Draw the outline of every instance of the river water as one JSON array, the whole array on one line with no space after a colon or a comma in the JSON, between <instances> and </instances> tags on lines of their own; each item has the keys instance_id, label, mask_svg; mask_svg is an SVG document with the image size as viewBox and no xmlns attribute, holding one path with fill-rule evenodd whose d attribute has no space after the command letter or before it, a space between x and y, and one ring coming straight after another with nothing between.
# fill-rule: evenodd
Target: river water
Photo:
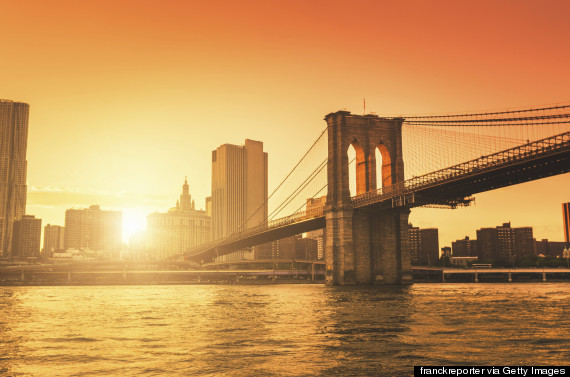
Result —
<instances>
[{"instance_id":1,"label":"river water","mask_svg":"<svg viewBox=\"0 0 570 377\"><path fill-rule=\"evenodd\" d=\"M520 284L417 284L407 287L327 287L320 285L296 285L228 286L224 285L0 287L0 374L10 376L332 376L413 376L413 365L568 365L570 358L570 283Z\"/></svg>"}]
</instances>

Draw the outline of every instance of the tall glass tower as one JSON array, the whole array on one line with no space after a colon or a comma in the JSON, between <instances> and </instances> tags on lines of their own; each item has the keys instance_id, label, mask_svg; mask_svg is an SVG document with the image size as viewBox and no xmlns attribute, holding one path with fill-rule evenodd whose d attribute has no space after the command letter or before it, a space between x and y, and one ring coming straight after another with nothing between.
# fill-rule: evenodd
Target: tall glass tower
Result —
<instances>
[{"instance_id":1,"label":"tall glass tower","mask_svg":"<svg viewBox=\"0 0 570 377\"><path fill-rule=\"evenodd\" d=\"M0 255L4 257L10 257L11 253L14 221L20 220L24 216L26 207L26 175L27 165L26 156L28 132L29 104L14 102L9 100L0 99Z\"/></svg>"}]
</instances>

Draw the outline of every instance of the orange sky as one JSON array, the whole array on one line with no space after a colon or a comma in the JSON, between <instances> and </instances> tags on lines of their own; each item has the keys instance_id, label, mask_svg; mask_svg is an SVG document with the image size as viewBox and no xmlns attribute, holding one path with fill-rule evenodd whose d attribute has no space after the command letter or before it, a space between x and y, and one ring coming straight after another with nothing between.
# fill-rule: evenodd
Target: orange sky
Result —
<instances>
[{"instance_id":1,"label":"orange sky","mask_svg":"<svg viewBox=\"0 0 570 377\"><path fill-rule=\"evenodd\" d=\"M186 175L199 208L210 191L211 150L224 143L242 144L245 138L263 141L269 156L271 190L324 128L323 115L344 108L360 114L365 96L368 110L381 114L437 113L519 107L570 101L569 2L565 1L297 1L75 1L30 0L5 2L0 7L1 56L0 61L0 97L31 104L28 152L28 213L44 218L42 223L63 224L65 209L98 203L104 208L121 209L142 228L146 212L163 211L174 205ZM513 226L535 226L535 237L562 240L561 202L569 201L570 176L565 175L477 196L477 206L455 211L414 210L411 218L415 225L440 227L441 247L467 234L474 236L474 229L512 221Z\"/></svg>"}]
</instances>

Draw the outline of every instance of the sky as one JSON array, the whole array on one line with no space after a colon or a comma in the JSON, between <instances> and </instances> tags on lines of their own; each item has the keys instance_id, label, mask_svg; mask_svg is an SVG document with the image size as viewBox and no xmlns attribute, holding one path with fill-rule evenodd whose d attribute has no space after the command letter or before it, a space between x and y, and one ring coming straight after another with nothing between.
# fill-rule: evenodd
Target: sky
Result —
<instances>
[{"instance_id":1,"label":"sky","mask_svg":"<svg viewBox=\"0 0 570 377\"><path fill-rule=\"evenodd\" d=\"M197 207L203 209L205 197L210 195L211 151L225 143L242 144L246 138L263 141L269 160L269 188L275 187L325 127L324 115L342 109L361 113L365 97L367 110L381 115L466 112L570 102L570 52L568 48L570 3L566 1L405 1L329 0L243 1L52 0L2 1L0 16L0 98L30 103L27 182L28 186L27 212L42 218L44 224L64 225L65 208L85 208L92 204L123 211L125 240L132 231L144 229L146 214L174 207L186 175ZM414 209L410 217L415 226L440 228L440 247L467 235L474 238L476 229L511 222L512 226L533 226L536 239L563 240L561 203L570 201L568 174L477 195L475 206L454 210Z\"/></svg>"}]
</instances>

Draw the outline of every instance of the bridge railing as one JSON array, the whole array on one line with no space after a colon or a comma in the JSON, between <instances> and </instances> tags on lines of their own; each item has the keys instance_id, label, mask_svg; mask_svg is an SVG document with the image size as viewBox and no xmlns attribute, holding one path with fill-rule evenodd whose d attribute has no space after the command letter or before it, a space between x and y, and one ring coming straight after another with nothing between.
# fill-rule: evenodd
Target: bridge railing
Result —
<instances>
[{"instance_id":1,"label":"bridge railing","mask_svg":"<svg viewBox=\"0 0 570 377\"><path fill-rule=\"evenodd\" d=\"M257 234L273 229L299 222L324 216L324 205L317 205L306 211L303 211L284 217L265 222L255 227L231 234L224 239L212 241L198 246L192 249L187 251L187 254L197 254L205 250L211 249Z\"/></svg>"},{"instance_id":2,"label":"bridge railing","mask_svg":"<svg viewBox=\"0 0 570 377\"><path fill-rule=\"evenodd\" d=\"M274 229L294 223L319 217L324 216L324 205L320 206L316 206L308 211L301 211L291 215L265 222L255 227L244 230L234 234L224 239L222 243L230 242L271 229Z\"/></svg>"},{"instance_id":3,"label":"bridge railing","mask_svg":"<svg viewBox=\"0 0 570 377\"><path fill-rule=\"evenodd\" d=\"M550 152L556 152L570 147L570 131L547 138L539 140L462 163L407 180L390 186L385 187L359 195L353 197L352 201L355 207L360 207L384 201L401 197L427 187L438 185L445 181L461 178L498 166L525 159L530 158Z\"/></svg>"}]
</instances>

